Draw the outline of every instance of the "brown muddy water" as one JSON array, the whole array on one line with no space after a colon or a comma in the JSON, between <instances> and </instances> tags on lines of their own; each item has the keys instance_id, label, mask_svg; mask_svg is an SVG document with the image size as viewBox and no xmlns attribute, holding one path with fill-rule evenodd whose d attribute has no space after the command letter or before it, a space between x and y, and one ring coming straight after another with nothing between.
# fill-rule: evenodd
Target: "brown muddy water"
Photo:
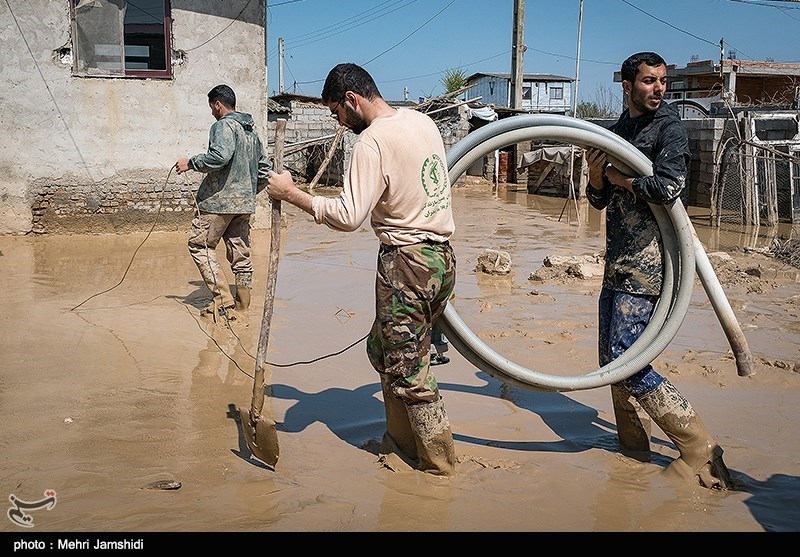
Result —
<instances>
[{"instance_id":1,"label":"brown muddy water","mask_svg":"<svg viewBox=\"0 0 800 557\"><path fill-rule=\"evenodd\" d=\"M0 377L0 476L5 496L32 503L52 489L58 504L26 512L31 521L25 532L474 532L715 532L800 531L800 284L787 268L744 260L741 272L723 284L756 358L757 374L739 378L727 341L701 286L695 287L689 312L676 337L654 364L686 395L722 447L739 490L712 492L663 473L678 452L664 434L654 427L651 464L630 460L619 453L608 387L561 393L511 387L476 368L451 347L449 364L435 367L457 444L457 475L450 480L390 471L378 466L376 450L384 428L379 379L367 362L362 339L372 323L376 238L367 227L347 235L314 225L311 218L284 203L285 224L267 361L272 393L267 406L277 423L281 454L274 470L252 458L242 436L237 409L249 407L269 252L269 233L264 227L253 232L256 272L248 324L215 325L197 316L209 299L186 249L186 232L115 236L0 237L3 275ZM535 283L528 278L551 253L583 255L602 251L600 215L589 213L580 225L575 207L564 209L564 201L487 188L455 189L457 277L453 306L481 339L510 360L550 374L582 374L596 369L596 280ZM508 276L475 273L478 253L487 248L509 251L514 269ZM19 533L23 528L7 514L0 531ZM158 481L180 482L179 490L148 489ZM771 268L774 273L748 274L753 265ZM725 235L710 250L728 250Z\"/></svg>"}]
</instances>

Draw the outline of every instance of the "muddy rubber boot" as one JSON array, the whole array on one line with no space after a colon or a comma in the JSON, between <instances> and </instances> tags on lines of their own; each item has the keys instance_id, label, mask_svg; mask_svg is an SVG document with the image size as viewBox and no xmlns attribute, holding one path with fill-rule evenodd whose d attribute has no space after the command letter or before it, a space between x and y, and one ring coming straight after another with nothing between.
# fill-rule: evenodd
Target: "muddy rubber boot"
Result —
<instances>
[{"instance_id":1,"label":"muddy rubber boot","mask_svg":"<svg viewBox=\"0 0 800 557\"><path fill-rule=\"evenodd\" d=\"M722 458L723 450L710 435L690 404L668 380L664 380L656 389L638 398L639 403L676 446L681 456L670 464L669 469L685 478L696 481L703 487L722 490L731 489L733 484L730 474Z\"/></svg>"},{"instance_id":2,"label":"muddy rubber boot","mask_svg":"<svg viewBox=\"0 0 800 557\"><path fill-rule=\"evenodd\" d=\"M380 377L386 417L386 429L380 446L381 461L386 467L397 471L415 469L418 464L417 446L410 422L406 404L392 392L391 387L393 379L390 375L381 373Z\"/></svg>"},{"instance_id":3,"label":"muddy rubber boot","mask_svg":"<svg viewBox=\"0 0 800 557\"><path fill-rule=\"evenodd\" d=\"M454 444L451 430L442 397L435 403L423 403L407 406L410 423L415 438L419 463L418 470L438 476L452 476L455 472L455 455Z\"/></svg>"},{"instance_id":4,"label":"muddy rubber boot","mask_svg":"<svg viewBox=\"0 0 800 557\"><path fill-rule=\"evenodd\" d=\"M240 312L246 313L249 308L250 304L251 296L251 292L249 287L237 286L236 290L235 303L235 309Z\"/></svg>"},{"instance_id":5,"label":"muddy rubber boot","mask_svg":"<svg viewBox=\"0 0 800 557\"><path fill-rule=\"evenodd\" d=\"M223 322L227 310L235 308L235 303L225 276L218 265L213 265L205 260L196 264L206 285L211 292L213 297L212 303L200 313L204 315L210 314L216 323L222 317Z\"/></svg>"},{"instance_id":6,"label":"muddy rubber boot","mask_svg":"<svg viewBox=\"0 0 800 557\"><path fill-rule=\"evenodd\" d=\"M235 299L235 309L242 313L246 313L249 308L251 299L251 295L252 273L239 273L235 275L236 292Z\"/></svg>"},{"instance_id":7,"label":"muddy rubber boot","mask_svg":"<svg viewBox=\"0 0 800 557\"><path fill-rule=\"evenodd\" d=\"M651 421L647 414L623 386L616 384L611 384L611 392L620 448L621 453L640 462L650 462L651 458L650 444L651 430Z\"/></svg>"}]
</instances>

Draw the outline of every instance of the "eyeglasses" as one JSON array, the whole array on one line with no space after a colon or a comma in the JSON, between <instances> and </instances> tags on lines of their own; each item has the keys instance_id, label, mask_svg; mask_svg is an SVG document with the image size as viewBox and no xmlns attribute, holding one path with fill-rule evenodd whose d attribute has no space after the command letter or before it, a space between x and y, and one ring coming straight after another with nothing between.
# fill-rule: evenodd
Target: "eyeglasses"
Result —
<instances>
[{"instance_id":1,"label":"eyeglasses","mask_svg":"<svg viewBox=\"0 0 800 557\"><path fill-rule=\"evenodd\" d=\"M338 114L338 110L342 102L343 103L346 99L346 97L344 97L339 101L337 102L335 107L331 112L330 117L335 119L337 120L339 119Z\"/></svg>"}]
</instances>

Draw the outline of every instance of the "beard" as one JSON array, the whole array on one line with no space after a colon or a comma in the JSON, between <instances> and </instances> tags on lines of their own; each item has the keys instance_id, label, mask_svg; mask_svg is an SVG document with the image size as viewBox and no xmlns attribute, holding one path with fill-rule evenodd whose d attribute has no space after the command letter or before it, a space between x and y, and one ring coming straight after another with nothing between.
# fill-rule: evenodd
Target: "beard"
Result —
<instances>
[{"instance_id":1,"label":"beard","mask_svg":"<svg viewBox=\"0 0 800 557\"><path fill-rule=\"evenodd\" d=\"M345 106L345 115L343 124L350 129L357 135L364 131L368 126L365 120L356 113L353 109L348 106Z\"/></svg>"},{"instance_id":2,"label":"beard","mask_svg":"<svg viewBox=\"0 0 800 557\"><path fill-rule=\"evenodd\" d=\"M663 99L654 97L652 98L647 94L638 92L634 90L630 96L630 104L639 112L643 114L654 112L658 109Z\"/></svg>"}]
</instances>

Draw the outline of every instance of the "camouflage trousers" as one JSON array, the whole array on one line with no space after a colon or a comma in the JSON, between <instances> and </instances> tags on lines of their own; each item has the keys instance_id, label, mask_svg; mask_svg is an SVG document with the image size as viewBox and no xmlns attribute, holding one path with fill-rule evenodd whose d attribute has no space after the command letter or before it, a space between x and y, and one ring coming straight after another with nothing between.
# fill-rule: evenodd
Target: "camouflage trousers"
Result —
<instances>
[{"instance_id":1,"label":"camouflage trousers","mask_svg":"<svg viewBox=\"0 0 800 557\"><path fill-rule=\"evenodd\" d=\"M438 401L440 397L438 385L430 367L431 331L434 323L443 312L455 286L455 256L449 243L440 244L423 242L406 246L382 246L378 255L376 284L375 289L376 316L367 341L367 352L370 362L376 371L390 375L393 379L391 391L407 404Z\"/></svg>"},{"instance_id":2,"label":"camouflage trousers","mask_svg":"<svg viewBox=\"0 0 800 557\"><path fill-rule=\"evenodd\" d=\"M225 242L226 258L235 276L251 277L253 270L250 254L250 214L227 214L199 213L192 221L191 229L188 239L188 251L195 262L206 285L223 307L233 306L234 302L225 276L216 255L216 248L221 239Z\"/></svg>"},{"instance_id":3,"label":"camouflage trousers","mask_svg":"<svg viewBox=\"0 0 800 557\"><path fill-rule=\"evenodd\" d=\"M603 286L599 299L599 364L604 366L622 355L641 335L650 321L658 296L642 295L618 291ZM648 363L644 368L618 383L631 395L637 398L655 390L665 379Z\"/></svg>"}]
</instances>

